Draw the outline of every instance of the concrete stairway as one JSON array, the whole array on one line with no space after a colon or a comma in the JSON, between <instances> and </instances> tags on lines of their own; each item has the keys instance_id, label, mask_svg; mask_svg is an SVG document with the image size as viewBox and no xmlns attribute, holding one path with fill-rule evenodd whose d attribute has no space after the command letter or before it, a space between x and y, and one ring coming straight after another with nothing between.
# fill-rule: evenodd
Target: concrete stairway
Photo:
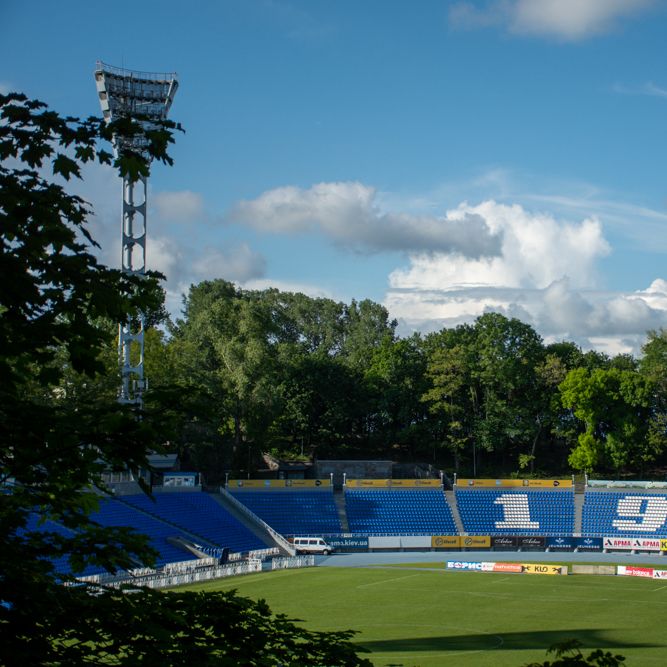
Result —
<instances>
[{"instance_id":1,"label":"concrete stairway","mask_svg":"<svg viewBox=\"0 0 667 667\"><path fill-rule=\"evenodd\" d=\"M445 493L446 498L451 509L454 520L459 535L461 535L465 533L462 521L459 514L457 505L455 495L453 490L447 490L443 493Z\"/></svg>"},{"instance_id":2,"label":"concrete stairway","mask_svg":"<svg viewBox=\"0 0 667 667\"><path fill-rule=\"evenodd\" d=\"M346 512L345 495L343 489L338 491L334 491L334 501L336 505L341 526L342 532L345 533L349 533L349 525Z\"/></svg>"},{"instance_id":3,"label":"concrete stairway","mask_svg":"<svg viewBox=\"0 0 667 667\"><path fill-rule=\"evenodd\" d=\"M585 486L577 487L575 484L574 505L575 503L574 531L575 535L582 535L583 515L583 507L585 498L584 491Z\"/></svg>"},{"instance_id":4,"label":"concrete stairway","mask_svg":"<svg viewBox=\"0 0 667 667\"><path fill-rule=\"evenodd\" d=\"M267 531L261 523L251 520L250 517L243 513L231 502L223 495L217 493L211 493L211 497L229 513L245 526L255 535L267 545L280 547L273 538L271 534Z\"/></svg>"}]
</instances>

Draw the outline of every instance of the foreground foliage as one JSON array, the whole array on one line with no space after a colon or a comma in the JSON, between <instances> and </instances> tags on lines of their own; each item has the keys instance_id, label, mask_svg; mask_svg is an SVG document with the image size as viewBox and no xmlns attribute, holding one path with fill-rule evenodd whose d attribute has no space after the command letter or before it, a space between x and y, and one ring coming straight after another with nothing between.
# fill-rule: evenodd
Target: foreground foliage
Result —
<instances>
[{"instance_id":1,"label":"foreground foliage","mask_svg":"<svg viewBox=\"0 0 667 667\"><path fill-rule=\"evenodd\" d=\"M551 647L547 652L549 654L554 654L556 659L552 661L548 660L543 662L535 662L525 665L525 667L576 667L580 666L597 667L621 667L625 660L624 656L605 651L598 649L593 651L585 657L581 650L581 644L576 640L571 640Z\"/></svg>"},{"instance_id":2,"label":"foreground foliage","mask_svg":"<svg viewBox=\"0 0 667 667\"><path fill-rule=\"evenodd\" d=\"M95 244L85 226L90 207L80 198L68 193L62 183L79 176L85 162L113 163L119 172L135 179L147 173L148 164L141 155L124 153L115 158L97 148L98 139L143 132L149 157L170 164L167 149L176 126L168 121L147 131L139 119L121 119L107 126L99 119L64 118L20 94L0 95L0 271L5 279L0 282L0 535L0 664L7 665L214 665L365 665L348 641L352 633L311 633L272 613L264 603L251 602L229 593L207 596L191 593L163 594L148 590L125 592L62 585L73 577L58 574L53 563L64 560L75 575L93 564L111 571L152 564L155 554L147 546L147 539L128 528L104 528L89 517L97 505L104 470L147 468L147 454L169 438L175 423L168 398L147 400L143 415L117 403L111 387L117 384L117 373L106 374L113 337L113 325L143 313L160 313L163 296L156 273L143 279L122 274L98 263L90 249Z\"/></svg>"}]
</instances>

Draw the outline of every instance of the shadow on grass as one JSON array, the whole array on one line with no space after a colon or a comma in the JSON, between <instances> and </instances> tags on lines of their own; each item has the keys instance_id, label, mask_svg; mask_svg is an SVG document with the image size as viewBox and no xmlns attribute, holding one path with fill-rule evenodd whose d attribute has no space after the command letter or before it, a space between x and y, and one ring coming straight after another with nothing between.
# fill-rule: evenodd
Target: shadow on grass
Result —
<instances>
[{"instance_id":1,"label":"shadow on grass","mask_svg":"<svg viewBox=\"0 0 667 667\"><path fill-rule=\"evenodd\" d=\"M623 641L615 640L609 631L598 629L573 629L569 630L548 630L513 632L455 635L432 637L421 637L361 642L357 643L374 653L392 653L480 651L533 649L547 649L553 645L576 639L580 642L581 649L600 649L617 651L629 648L658 648L667 647L667 643L654 643Z\"/></svg>"}]
</instances>

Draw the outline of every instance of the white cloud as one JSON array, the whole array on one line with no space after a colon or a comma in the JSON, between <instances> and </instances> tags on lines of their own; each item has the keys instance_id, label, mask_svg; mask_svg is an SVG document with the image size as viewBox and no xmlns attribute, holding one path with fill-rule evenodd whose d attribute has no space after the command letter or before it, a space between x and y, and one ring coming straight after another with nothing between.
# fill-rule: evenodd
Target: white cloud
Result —
<instances>
[{"instance_id":1,"label":"white cloud","mask_svg":"<svg viewBox=\"0 0 667 667\"><path fill-rule=\"evenodd\" d=\"M663 87L659 86L652 82L649 81L639 86L629 86L619 83L614 84L612 87L613 92L625 95L638 95L656 97L665 99L667 96L667 90Z\"/></svg>"},{"instance_id":2,"label":"white cloud","mask_svg":"<svg viewBox=\"0 0 667 667\"><path fill-rule=\"evenodd\" d=\"M452 217L466 212L483 217L492 232L502 232L502 252L499 257L477 260L471 260L447 254L431 255L416 254L411 256L409 266L394 271L389 277L390 287L384 302L392 317L399 319L401 332L437 330L472 321L485 312L493 310L529 323L548 341L573 340L585 348L598 347L613 353L628 352L638 353L647 330L667 326L667 281L657 279L646 290L626 293L612 293L596 290L596 262L611 251L598 221L588 218L577 224L559 221L550 216L532 213L517 205L509 206L488 201L474 207L463 205L447 215Z\"/></svg>"},{"instance_id":3,"label":"white cloud","mask_svg":"<svg viewBox=\"0 0 667 667\"><path fill-rule=\"evenodd\" d=\"M505 26L509 31L521 34L542 35L568 40L578 40L611 30L622 21L646 10L657 4L656 0L493 0L482 7L469 2L459 2L454 4L450 10L450 21L455 27L476 28L498 25Z\"/></svg>"},{"instance_id":4,"label":"white cloud","mask_svg":"<svg viewBox=\"0 0 667 667\"><path fill-rule=\"evenodd\" d=\"M306 190L289 185L262 193L257 199L238 202L226 217L227 221L243 224L263 232L294 234L319 231L338 244L352 249L370 252L396 251L405 252L451 252L470 257L494 256L499 253L501 240L500 235L489 228L484 219L473 213L466 213L449 218L410 215L405 213L384 212L380 210L375 189L357 182L319 183Z\"/></svg>"},{"instance_id":5,"label":"white cloud","mask_svg":"<svg viewBox=\"0 0 667 667\"><path fill-rule=\"evenodd\" d=\"M463 204L456 209L447 213L446 219L451 220L468 217L481 218L492 233L502 239L501 254L496 257L473 259L445 254L412 254L409 268L396 270L389 276L392 287L408 287L419 286L427 289L468 286L520 287L529 285L543 287L566 274L576 285L588 285L595 281L594 261L609 253L610 249L603 237L600 223L594 219L587 219L577 225L559 222L546 214L531 214L518 205L509 206L488 201L473 207Z\"/></svg>"},{"instance_id":6,"label":"white cloud","mask_svg":"<svg viewBox=\"0 0 667 667\"><path fill-rule=\"evenodd\" d=\"M166 221L173 221L183 223L190 223L199 220L203 215L204 209L202 196L198 193L186 190L177 192L159 192L152 196L152 203L156 210L157 215L162 219Z\"/></svg>"},{"instance_id":7,"label":"white cloud","mask_svg":"<svg viewBox=\"0 0 667 667\"><path fill-rule=\"evenodd\" d=\"M302 293L314 298L328 298L337 301L347 300L345 298L319 286L308 283L263 278L250 280L243 282L243 287L250 290L263 290L271 288L277 289L283 292Z\"/></svg>"},{"instance_id":8,"label":"white cloud","mask_svg":"<svg viewBox=\"0 0 667 667\"><path fill-rule=\"evenodd\" d=\"M192 271L200 280L222 278L236 282L242 282L263 277L266 269L266 260L262 255L251 250L245 242L237 245L223 249L208 249L192 263Z\"/></svg>"}]
</instances>

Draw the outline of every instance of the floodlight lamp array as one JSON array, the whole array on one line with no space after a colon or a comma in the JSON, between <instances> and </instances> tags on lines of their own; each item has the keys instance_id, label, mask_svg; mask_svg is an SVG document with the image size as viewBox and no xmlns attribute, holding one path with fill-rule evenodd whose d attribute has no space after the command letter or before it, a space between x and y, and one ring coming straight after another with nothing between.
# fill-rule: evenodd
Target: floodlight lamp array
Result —
<instances>
[{"instance_id":1,"label":"floodlight lamp array","mask_svg":"<svg viewBox=\"0 0 667 667\"><path fill-rule=\"evenodd\" d=\"M117 116L144 116L153 120L162 120L166 118L178 86L177 73L153 73L130 70L114 67L98 61L95 73L96 84L103 115L107 121Z\"/></svg>"}]
</instances>

